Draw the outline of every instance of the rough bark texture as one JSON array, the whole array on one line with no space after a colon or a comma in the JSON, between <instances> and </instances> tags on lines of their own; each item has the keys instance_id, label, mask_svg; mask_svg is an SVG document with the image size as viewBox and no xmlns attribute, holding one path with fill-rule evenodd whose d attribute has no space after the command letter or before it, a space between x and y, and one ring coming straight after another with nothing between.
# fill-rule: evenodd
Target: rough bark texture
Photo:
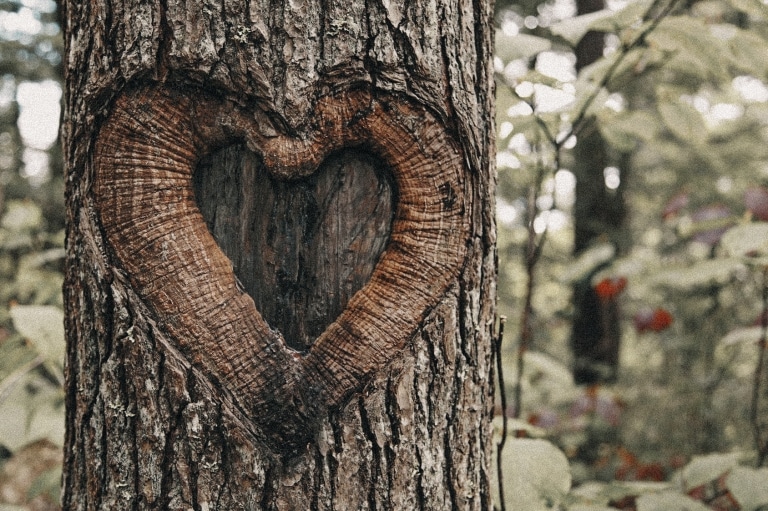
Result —
<instances>
[{"instance_id":1,"label":"rough bark texture","mask_svg":"<svg viewBox=\"0 0 768 511\"><path fill-rule=\"evenodd\" d=\"M64 6L67 92L63 136L67 168L68 250L66 290L68 350L68 398L64 509L487 509L490 505L488 472L492 394L491 337L496 275L493 211L493 158L490 4L463 2L175 2L139 2L67 2Z\"/></svg>"}]
</instances>

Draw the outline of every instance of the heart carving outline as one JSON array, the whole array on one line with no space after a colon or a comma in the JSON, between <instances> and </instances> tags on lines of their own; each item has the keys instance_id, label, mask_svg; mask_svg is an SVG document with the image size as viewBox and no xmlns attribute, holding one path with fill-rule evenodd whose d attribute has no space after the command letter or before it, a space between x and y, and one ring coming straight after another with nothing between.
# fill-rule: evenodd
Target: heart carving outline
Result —
<instances>
[{"instance_id":1,"label":"heart carving outline","mask_svg":"<svg viewBox=\"0 0 768 511\"><path fill-rule=\"evenodd\" d=\"M317 99L310 128L303 138L284 135L264 136L253 115L227 101L200 92L190 93L159 84L125 90L97 135L93 163L93 202L111 250L131 283L156 316L157 323L194 365L231 393L237 403L274 444L294 448L308 441L325 408L339 406L404 347L430 309L438 302L463 265L470 232L468 190L462 155L443 125L424 108L395 96L354 89ZM339 317L329 325L305 355L295 351L264 321L250 296L240 290L230 262L209 233L194 198L192 175L200 158L213 149L240 139L263 158L265 168L277 178L290 179L311 174L333 150L361 146L384 160L392 170L396 192L395 212L389 240L368 282L351 299Z\"/></svg>"}]
</instances>

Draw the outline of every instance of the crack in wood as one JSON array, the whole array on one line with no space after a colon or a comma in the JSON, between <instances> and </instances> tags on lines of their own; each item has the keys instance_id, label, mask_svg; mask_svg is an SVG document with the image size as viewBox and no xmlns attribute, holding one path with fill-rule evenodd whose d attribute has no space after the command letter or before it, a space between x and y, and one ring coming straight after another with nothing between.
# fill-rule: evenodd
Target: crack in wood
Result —
<instances>
[{"instance_id":1,"label":"crack in wood","mask_svg":"<svg viewBox=\"0 0 768 511\"><path fill-rule=\"evenodd\" d=\"M398 97L356 89L317 99L310 127L299 137L263 135L252 114L201 91L150 85L127 90L116 100L113 111L98 134L94 159L94 197L97 211L111 249L131 283L156 316L158 326L172 338L182 353L213 382L225 387L275 450L295 453L309 442L326 410L340 406L398 354L463 266L469 237L470 189L464 178L464 157L442 124L425 109ZM260 155L271 175L281 180L311 175L331 152L358 146L383 159L393 172L397 197L390 239L368 283L353 296L340 316L328 326L305 354L289 349L282 337L265 322L251 298L238 285L230 263L209 232L195 202L192 175L199 160L215 148L241 140Z\"/></svg>"}]
</instances>

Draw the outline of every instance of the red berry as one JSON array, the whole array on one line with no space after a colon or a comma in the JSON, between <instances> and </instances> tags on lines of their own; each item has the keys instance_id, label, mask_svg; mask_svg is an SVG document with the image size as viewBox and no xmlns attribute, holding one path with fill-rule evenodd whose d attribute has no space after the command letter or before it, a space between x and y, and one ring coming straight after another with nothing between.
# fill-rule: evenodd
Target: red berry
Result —
<instances>
[{"instance_id":1,"label":"red berry","mask_svg":"<svg viewBox=\"0 0 768 511\"><path fill-rule=\"evenodd\" d=\"M643 333L647 331L658 332L665 330L673 323L673 316L669 311L663 308L658 308L654 309L646 308L635 314L633 321L635 328L638 333Z\"/></svg>"},{"instance_id":2,"label":"red berry","mask_svg":"<svg viewBox=\"0 0 768 511\"><path fill-rule=\"evenodd\" d=\"M664 467L658 463L651 463L647 464L641 464L637 469L636 476L636 480L641 481L651 481L660 482L665 481L666 477Z\"/></svg>"},{"instance_id":3,"label":"red berry","mask_svg":"<svg viewBox=\"0 0 768 511\"><path fill-rule=\"evenodd\" d=\"M605 278L598 282L594 287L596 294L604 301L608 301L616 297L623 291L627 284L627 279L624 277L617 277L613 278Z\"/></svg>"},{"instance_id":4,"label":"red berry","mask_svg":"<svg viewBox=\"0 0 768 511\"><path fill-rule=\"evenodd\" d=\"M673 322L673 317L671 313L665 309L661 308L657 308L654 312L652 321L649 327L650 330L656 332L662 331L668 328Z\"/></svg>"}]
</instances>

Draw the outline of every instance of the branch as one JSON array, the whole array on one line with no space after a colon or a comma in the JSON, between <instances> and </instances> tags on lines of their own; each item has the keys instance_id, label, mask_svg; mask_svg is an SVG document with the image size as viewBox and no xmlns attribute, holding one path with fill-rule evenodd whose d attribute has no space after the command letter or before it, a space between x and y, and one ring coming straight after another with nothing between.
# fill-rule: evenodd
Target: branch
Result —
<instances>
[{"instance_id":1,"label":"branch","mask_svg":"<svg viewBox=\"0 0 768 511\"><path fill-rule=\"evenodd\" d=\"M655 30L663 19L669 15L682 0L671 0L661 11L657 16L651 17L651 13L658 7L662 0L656 0L649 8L644 15L643 19L652 18L650 23L633 39L629 42L622 45L621 52L608 69L606 73L598 83L593 92L589 95L574 119L569 135L578 135L585 126L586 115L589 109L599 95L601 90L606 87L610 83L619 67L628 55L631 50L642 45L649 34Z\"/></svg>"},{"instance_id":2,"label":"branch","mask_svg":"<svg viewBox=\"0 0 768 511\"><path fill-rule=\"evenodd\" d=\"M505 445L508 432L507 403L502 358L502 344L506 320L506 316L500 316L499 321L499 329L497 337L495 341L495 352L499 385L499 393L501 402L502 416L502 430L501 437L497 445L497 475L499 495L500 510L505 511L503 467L502 462L502 453Z\"/></svg>"},{"instance_id":3,"label":"branch","mask_svg":"<svg viewBox=\"0 0 768 511\"><path fill-rule=\"evenodd\" d=\"M763 380L765 376L766 354L768 350L768 265L763 270L762 303L761 326L762 330L758 344L758 358L755 370L752 390L751 409L750 420L752 424L753 432L757 453L757 466L761 467L765 462L768 457L768 439L764 437L759 415L760 407L760 396L763 385Z\"/></svg>"}]
</instances>

